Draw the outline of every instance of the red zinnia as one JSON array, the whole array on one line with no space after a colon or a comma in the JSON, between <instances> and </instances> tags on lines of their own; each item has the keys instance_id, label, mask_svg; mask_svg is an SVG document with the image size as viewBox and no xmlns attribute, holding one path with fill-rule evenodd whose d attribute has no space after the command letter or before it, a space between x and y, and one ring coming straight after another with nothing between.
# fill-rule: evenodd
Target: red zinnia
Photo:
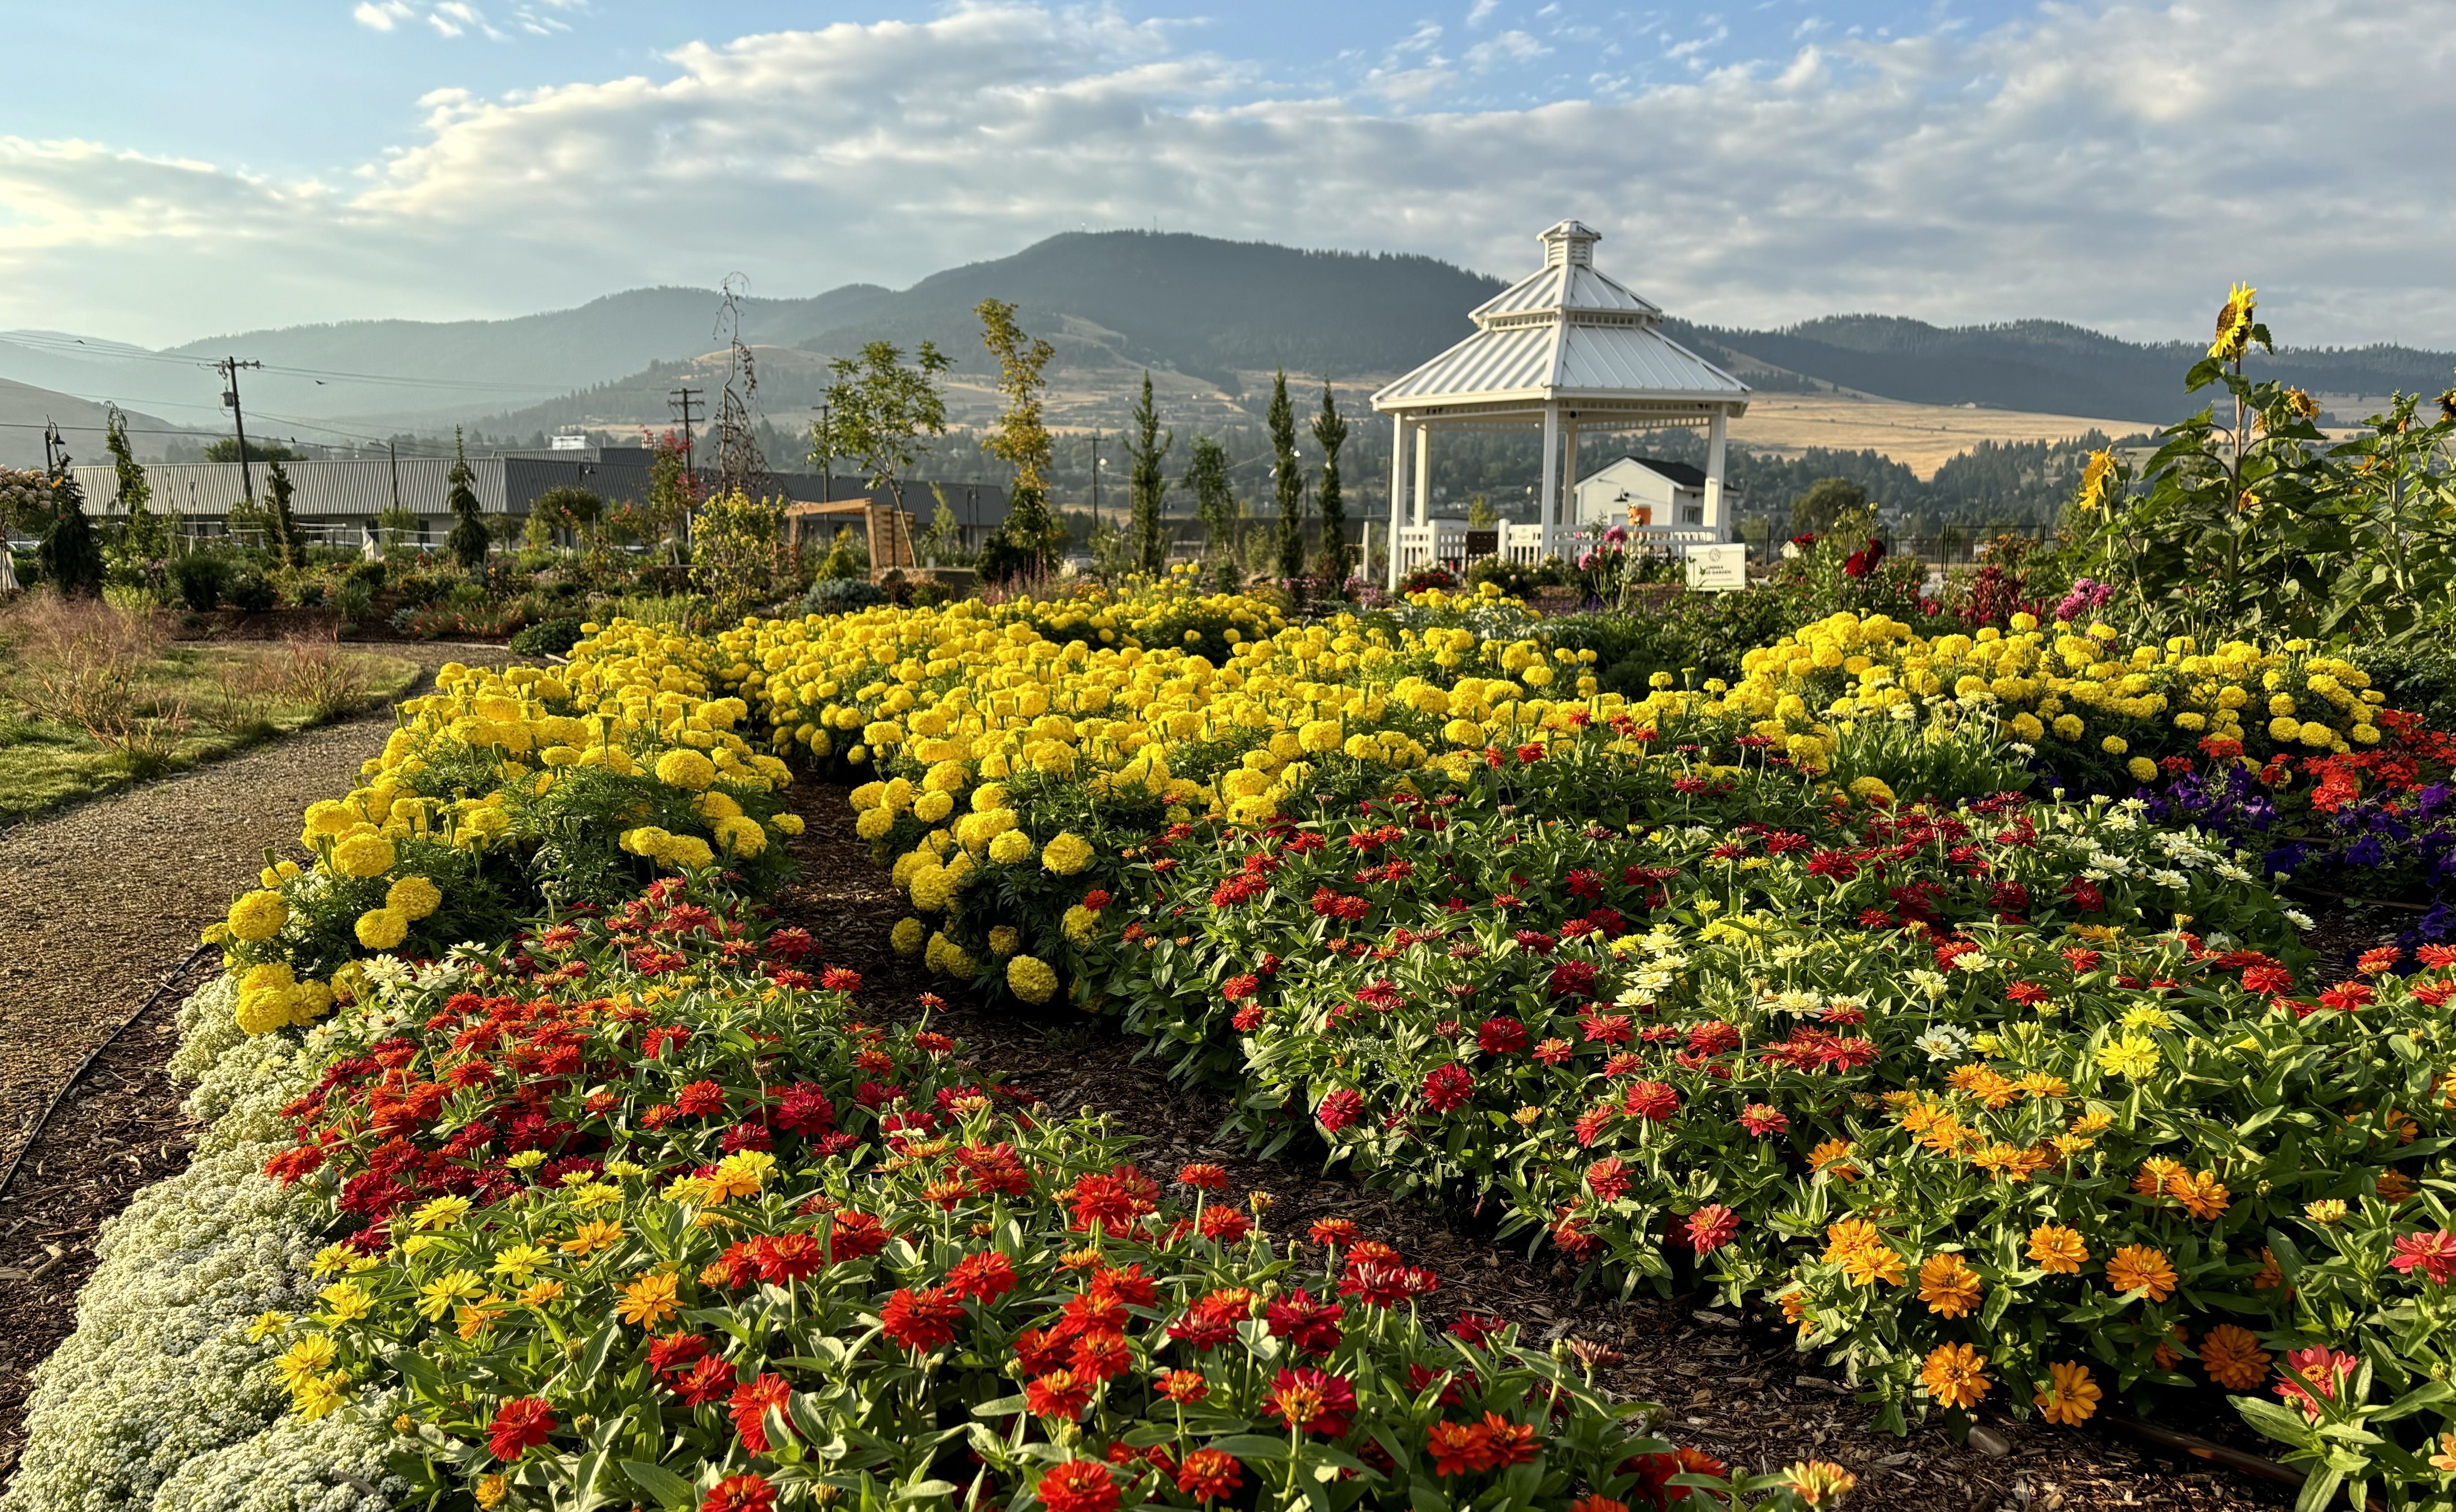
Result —
<instances>
[{"instance_id":1,"label":"red zinnia","mask_svg":"<svg viewBox=\"0 0 2456 1512\"><path fill-rule=\"evenodd\" d=\"M899 1287L880 1312L886 1335L917 1354L953 1341L956 1324L964 1317L960 1296L952 1287L934 1286L916 1291Z\"/></svg>"},{"instance_id":2,"label":"red zinnia","mask_svg":"<svg viewBox=\"0 0 2456 1512\"><path fill-rule=\"evenodd\" d=\"M1346 1434L1358 1404L1351 1380L1309 1368L1279 1370L1264 1404L1265 1411L1296 1431L1336 1439Z\"/></svg>"},{"instance_id":3,"label":"red zinnia","mask_svg":"<svg viewBox=\"0 0 2456 1512\"><path fill-rule=\"evenodd\" d=\"M1016 1277L1011 1261L1003 1253L989 1251L968 1257L953 1267L949 1276L949 1284L958 1296L985 1302L992 1301L1013 1290L1016 1284Z\"/></svg>"},{"instance_id":4,"label":"red zinnia","mask_svg":"<svg viewBox=\"0 0 2456 1512\"><path fill-rule=\"evenodd\" d=\"M1268 1305L1267 1315L1271 1335L1287 1339L1299 1350L1322 1355L1338 1348L1341 1338L1340 1321L1345 1310L1338 1303L1317 1303L1308 1291L1300 1288Z\"/></svg>"},{"instance_id":5,"label":"red zinnia","mask_svg":"<svg viewBox=\"0 0 2456 1512\"><path fill-rule=\"evenodd\" d=\"M1120 1505L1119 1495L1108 1465L1098 1461L1071 1460L1053 1467L1043 1476L1035 1490L1049 1512L1114 1512Z\"/></svg>"},{"instance_id":6,"label":"red zinnia","mask_svg":"<svg viewBox=\"0 0 2456 1512\"><path fill-rule=\"evenodd\" d=\"M1107 1380L1124 1374L1131 1361L1131 1353L1122 1332L1099 1331L1084 1335L1075 1341L1070 1359L1072 1372L1088 1380Z\"/></svg>"},{"instance_id":7,"label":"red zinnia","mask_svg":"<svg viewBox=\"0 0 2456 1512\"><path fill-rule=\"evenodd\" d=\"M674 1106L682 1116L703 1116L722 1112L725 1105L724 1092L720 1085L707 1079L688 1083L674 1097Z\"/></svg>"},{"instance_id":8,"label":"red zinnia","mask_svg":"<svg viewBox=\"0 0 2456 1512\"><path fill-rule=\"evenodd\" d=\"M1028 1384L1026 1392L1026 1409L1035 1417L1072 1421L1078 1418L1093 1395L1094 1382L1085 1379L1069 1369L1060 1369L1038 1377Z\"/></svg>"},{"instance_id":9,"label":"red zinnia","mask_svg":"<svg viewBox=\"0 0 2456 1512\"><path fill-rule=\"evenodd\" d=\"M504 1402L498 1410L490 1425L489 1447L495 1459L507 1461L518 1459L526 1449L544 1443L557 1424L549 1402L541 1398L521 1398Z\"/></svg>"},{"instance_id":10,"label":"red zinnia","mask_svg":"<svg viewBox=\"0 0 2456 1512\"><path fill-rule=\"evenodd\" d=\"M894 1236L876 1216L850 1210L837 1212L832 1217L828 1250L832 1260L839 1264L877 1255Z\"/></svg>"},{"instance_id":11,"label":"red zinnia","mask_svg":"<svg viewBox=\"0 0 2456 1512\"><path fill-rule=\"evenodd\" d=\"M1201 1191L1221 1191L1228 1185L1229 1177L1223 1167L1208 1163L1190 1163L1181 1167L1177 1178L1177 1184Z\"/></svg>"},{"instance_id":12,"label":"red zinnia","mask_svg":"<svg viewBox=\"0 0 2456 1512\"><path fill-rule=\"evenodd\" d=\"M1612 1202L1624 1195L1631 1184L1625 1162L1614 1156L1595 1161L1588 1166L1585 1177L1586 1183L1603 1202Z\"/></svg>"},{"instance_id":13,"label":"red zinnia","mask_svg":"<svg viewBox=\"0 0 2456 1512\"><path fill-rule=\"evenodd\" d=\"M1231 1206L1216 1205L1205 1208L1197 1226L1204 1237L1218 1243L1228 1244L1239 1242L1249 1235L1252 1229L1252 1220L1242 1212Z\"/></svg>"},{"instance_id":14,"label":"red zinnia","mask_svg":"<svg viewBox=\"0 0 2456 1512\"><path fill-rule=\"evenodd\" d=\"M752 1381L734 1388L729 1400L730 1415L744 1447L753 1455L768 1453L770 1445L766 1433L765 1417L770 1407L783 1411L789 1400L790 1385L781 1375L763 1373Z\"/></svg>"},{"instance_id":15,"label":"red zinnia","mask_svg":"<svg viewBox=\"0 0 2456 1512\"><path fill-rule=\"evenodd\" d=\"M825 1268L826 1257L813 1234L792 1233L752 1240L751 1253L756 1259L761 1279L775 1284L787 1284L806 1278Z\"/></svg>"},{"instance_id":16,"label":"red zinnia","mask_svg":"<svg viewBox=\"0 0 2456 1512\"><path fill-rule=\"evenodd\" d=\"M776 1501L776 1490L764 1476L754 1473L726 1477L707 1495L702 1504L701 1512L769 1512Z\"/></svg>"},{"instance_id":17,"label":"red zinnia","mask_svg":"<svg viewBox=\"0 0 2456 1512\"><path fill-rule=\"evenodd\" d=\"M1787 1115L1768 1105L1752 1104L1745 1108L1738 1120L1743 1128L1752 1135L1761 1137L1770 1134L1787 1132L1790 1126Z\"/></svg>"},{"instance_id":18,"label":"red zinnia","mask_svg":"<svg viewBox=\"0 0 2456 1512\"><path fill-rule=\"evenodd\" d=\"M1650 1080L1632 1083L1626 1093L1624 1106L1627 1114L1652 1121L1667 1121L1679 1106L1678 1094L1668 1084Z\"/></svg>"},{"instance_id":19,"label":"red zinnia","mask_svg":"<svg viewBox=\"0 0 2456 1512\"><path fill-rule=\"evenodd\" d=\"M1360 1093L1349 1089L1341 1089L1331 1093L1322 1099L1317 1110L1317 1117L1326 1132L1334 1134L1358 1122L1363 1113L1363 1100Z\"/></svg>"},{"instance_id":20,"label":"red zinnia","mask_svg":"<svg viewBox=\"0 0 2456 1512\"><path fill-rule=\"evenodd\" d=\"M1427 1103L1438 1112L1448 1113L1465 1105L1473 1095L1474 1078L1465 1069L1454 1064L1445 1064L1427 1073L1423 1085L1423 1093Z\"/></svg>"},{"instance_id":21,"label":"red zinnia","mask_svg":"<svg viewBox=\"0 0 2456 1512\"><path fill-rule=\"evenodd\" d=\"M1177 1483L1180 1492L1195 1497L1198 1502L1209 1502L1231 1495L1242 1486L1239 1461L1227 1452L1211 1447L1191 1452L1177 1473Z\"/></svg>"},{"instance_id":22,"label":"red zinnia","mask_svg":"<svg viewBox=\"0 0 2456 1512\"><path fill-rule=\"evenodd\" d=\"M1529 1042L1528 1032L1524 1024L1515 1019L1497 1016L1486 1020L1480 1026L1478 1032L1478 1048L1486 1054L1511 1053L1524 1050Z\"/></svg>"}]
</instances>

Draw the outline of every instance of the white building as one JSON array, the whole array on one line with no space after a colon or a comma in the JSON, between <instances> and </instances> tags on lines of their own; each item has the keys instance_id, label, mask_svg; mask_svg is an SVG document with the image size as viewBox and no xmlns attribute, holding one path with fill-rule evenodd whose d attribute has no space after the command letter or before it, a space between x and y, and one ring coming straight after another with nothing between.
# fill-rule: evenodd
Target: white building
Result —
<instances>
[{"instance_id":1,"label":"white building","mask_svg":"<svg viewBox=\"0 0 2456 1512\"><path fill-rule=\"evenodd\" d=\"M1626 455L1587 475L1574 484L1575 521L1583 528L1616 524L1633 528L1701 526L1707 522L1707 473L1693 464Z\"/></svg>"}]
</instances>

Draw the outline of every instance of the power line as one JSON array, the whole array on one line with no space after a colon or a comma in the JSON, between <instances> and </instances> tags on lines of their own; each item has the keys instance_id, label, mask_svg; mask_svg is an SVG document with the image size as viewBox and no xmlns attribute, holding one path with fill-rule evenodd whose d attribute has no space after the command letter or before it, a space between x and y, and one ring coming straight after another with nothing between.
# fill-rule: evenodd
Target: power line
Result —
<instances>
[{"instance_id":1,"label":"power line","mask_svg":"<svg viewBox=\"0 0 2456 1512\"><path fill-rule=\"evenodd\" d=\"M266 373L403 386L491 392L524 391L553 393L567 392L572 385L516 382L488 382L448 378L368 374L346 370L330 370L274 363L257 363ZM142 360L210 369L219 365L168 353L96 348L72 337L64 342L19 335L0 336L0 342L43 352L117 361Z\"/></svg>"},{"instance_id":2,"label":"power line","mask_svg":"<svg viewBox=\"0 0 2456 1512\"><path fill-rule=\"evenodd\" d=\"M242 476L243 494L251 512L254 507L252 474L238 390L237 374L241 368L260 368L261 362L241 360L226 356L217 365L227 384L223 402L231 410L237 442L237 455ZM289 561L290 547L286 541L283 546L283 561Z\"/></svg>"},{"instance_id":3,"label":"power line","mask_svg":"<svg viewBox=\"0 0 2456 1512\"><path fill-rule=\"evenodd\" d=\"M695 474L692 429L695 419L691 407L704 398L705 391L685 386L669 390L669 407L680 410L684 431L686 473Z\"/></svg>"}]
</instances>

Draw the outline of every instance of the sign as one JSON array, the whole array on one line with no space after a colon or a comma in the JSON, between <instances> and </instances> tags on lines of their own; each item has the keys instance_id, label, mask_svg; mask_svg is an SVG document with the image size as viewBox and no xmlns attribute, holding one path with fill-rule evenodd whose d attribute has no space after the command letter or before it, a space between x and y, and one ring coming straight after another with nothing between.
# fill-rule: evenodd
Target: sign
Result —
<instances>
[{"instance_id":1,"label":"sign","mask_svg":"<svg viewBox=\"0 0 2456 1512\"><path fill-rule=\"evenodd\" d=\"M1692 591L1710 592L1740 590L1747 587L1747 546L1743 543L1688 544L1684 550L1687 586Z\"/></svg>"}]
</instances>

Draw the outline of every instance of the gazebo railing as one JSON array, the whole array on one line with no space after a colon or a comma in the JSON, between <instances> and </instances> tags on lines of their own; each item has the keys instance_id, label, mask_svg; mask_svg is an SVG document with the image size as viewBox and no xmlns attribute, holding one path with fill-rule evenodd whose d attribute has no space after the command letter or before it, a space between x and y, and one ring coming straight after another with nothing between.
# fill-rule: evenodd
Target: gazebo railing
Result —
<instances>
[{"instance_id":1,"label":"gazebo railing","mask_svg":"<svg viewBox=\"0 0 2456 1512\"><path fill-rule=\"evenodd\" d=\"M1562 524L1547 528L1539 522L1502 521L1491 527L1477 529L1456 521L1435 521L1423 525L1403 525L1397 531L1398 565L1401 577L1434 563L1456 570L1477 561L1494 556L1531 568L1553 557L1573 563L1595 543L1593 536L1577 525ZM1716 535L1705 526L1642 527L1627 531L1629 546L1676 556L1685 545L1713 542Z\"/></svg>"}]
</instances>

